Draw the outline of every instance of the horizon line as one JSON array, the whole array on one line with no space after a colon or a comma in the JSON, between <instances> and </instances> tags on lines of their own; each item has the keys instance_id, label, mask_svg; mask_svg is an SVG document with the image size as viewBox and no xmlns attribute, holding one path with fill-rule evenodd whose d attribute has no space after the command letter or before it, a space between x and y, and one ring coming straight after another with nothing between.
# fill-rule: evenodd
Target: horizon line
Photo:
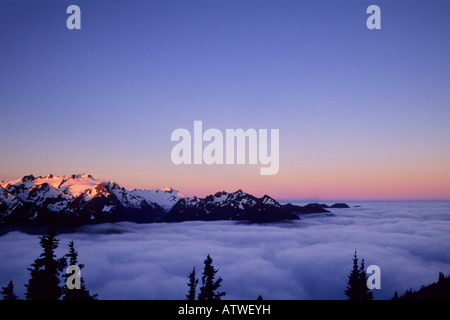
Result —
<instances>
[{"instance_id":1,"label":"horizon line","mask_svg":"<svg viewBox=\"0 0 450 320\"><path fill-rule=\"evenodd\" d=\"M278 198L277 201L290 202L295 202L293 201L302 202L317 202L315 203L322 202L359 202L357 201L366 202L416 202L437 201L450 201L450 197L449 199L352 199L354 200L348 199L344 200L328 199L295 199L289 198L291 199Z\"/></svg>"},{"instance_id":2,"label":"horizon line","mask_svg":"<svg viewBox=\"0 0 450 320\"><path fill-rule=\"evenodd\" d=\"M340 202L411 202L433 202L431 201L440 202L450 201L450 198L421 198L413 199L409 198L387 199L380 198L374 199L353 199L349 198L345 199L337 199L333 198L329 199L323 198L293 198L291 197L287 198L274 196L266 192L257 192L266 195L274 199L279 202L283 202L287 203L292 202L304 202L308 203L329 202L337 203ZM45 178L51 175L58 177L66 177L70 178L73 176L81 176L85 175L90 176L93 180L108 181L129 189L125 184L120 184L113 180L100 178L96 178L91 174L83 172L83 173L64 175L59 175L50 173L46 175L35 175L31 173L18 178L7 181L0 179L0 182L5 183L31 176L35 178ZM189 196L179 188L170 186L171 189L176 190L180 192L189 198L197 197L198 198L203 198L209 195L213 195L219 192L233 193L240 190L246 193L253 195L253 193L246 192L244 188L241 187L234 191L218 190L214 192L207 192L205 196L200 196L195 194L191 196ZM158 187L149 189L145 188L147 190L157 189L162 190L168 188L168 186L160 188ZM141 189L137 187L135 187L130 189L130 191L134 189Z\"/></svg>"}]
</instances>

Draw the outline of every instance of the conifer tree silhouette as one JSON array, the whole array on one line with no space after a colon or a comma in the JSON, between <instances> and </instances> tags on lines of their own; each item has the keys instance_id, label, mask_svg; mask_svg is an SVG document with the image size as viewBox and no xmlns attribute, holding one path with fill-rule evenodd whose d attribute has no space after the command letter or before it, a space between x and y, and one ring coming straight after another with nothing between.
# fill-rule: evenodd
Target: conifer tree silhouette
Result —
<instances>
[{"instance_id":1,"label":"conifer tree silhouette","mask_svg":"<svg viewBox=\"0 0 450 320\"><path fill-rule=\"evenodd\" d=\"M31 277L26 285L27 290L26 293L26 300L58 300L61 296L63 292L63 289L60 285L60 274L66 265L65 258L56 259L55 250L58 246L59 241L56 237L57 235L54 227L50 227L47 231L46 235L40 237L40 246L44 249L41 254L28 269L30 272Z\"/></svg>"},{"instance_id":2,"label":"conifer tree silhouette","mask_svg":"<svg viewBox=\"0 0 450 320\"><path fill-rule=\"evenodd\" d=\"M373 298L373 294L370 290L367 285L367 280L368 278L365 270L364 259L362 258L360 267L359 272L359 280L361 297L359 298L362 300L372 300Z\"/></svg>"},{"instance_id":3,"label":"conifer tree silhouette","mask_svg":"<svg viewBox=\"0 0 450 320\"><path fill-rule=\"evenodd\" d=\"M195 266L194 266L192 271L189 274L189 281L187 284L189 288L188 294L186 296L187 300L195 300L196 290L197 285L199 280L197 278L196 280L196 275Z\"/></svg>"},{"instance_id":4,"label":"conifer tree silhouette","mask_svg":"<svg viewBox=\"0 0 450 320\"><path fill-rule=\"evenodd\" d=\"M83 278L80 275L80 287L78 290L77 288L69 289L67 285L64 288L64 295L63 300L96 300L98 295L97 294L91 295L90 294L89 290L86 289ZM84 265L78 263L78 253L75 249L73 240L69 244L69 253L64 256L69 260L68 265L73 265L77 266L80 270L84 268ZM67 283L71 274L65 274L63 277Z\"/></svg>"},{"instance_id":5,"label":"conifer tree silhouette","mask_svg":"<svg viewBox=\"0 0 450 320\"><path fill-rule=\"evenodd\" d=\"M351 300L359 300L360 294L359 276L358 261L356 250L355 251L355 252L353 260L353 267L351 272L349 276L348 277L348 285L346 291L345 289L345 293L349 298Z\"/></svg>"},{"instance_id":6,"label":"conifer tree silhouette","mask_svg":"<svg viewBox=\"0 0 450 320\"><path fill-rule=\"evenodd\" d=\"M220 287L222 282L222 278L220 277L215 281L215 276L218 271L212 264L213 261L209 254L208 254L206 259L204 261L204 269L202 273L202 285L200 288L200 292L198 296L198 300L221 300L221 297L227 293L225 292L215 292Z\"/></svg>"},{"instance_id":7,"label":"conifer tree silhouette","mask_svg":"<svg viewBox=\"0 0 450 320\"><path fill-rule=\"evenodd\" d=\"M1 294L3 295L3 300L18 300L18 298L14 293L14 286L12 281L10 281L7 286L2 288Z\"/></svg>"},{"instance_id":8,"label":"conifer tree silhouette","mask_svg":"<svg viewBox=\"0 0 450 320\"><path fill-rule=\"evenodd\" d=\"M372 292L368 290L367 283L367 277L366 272L364 268L364 260L363 258L359 269L358 266L358 262L357 253L355 249L353 261L353 267L351 272L348 277L347 288L344 293L349 297L349 300L372 300L373 296Z\"/></svg>"}]
</instances>

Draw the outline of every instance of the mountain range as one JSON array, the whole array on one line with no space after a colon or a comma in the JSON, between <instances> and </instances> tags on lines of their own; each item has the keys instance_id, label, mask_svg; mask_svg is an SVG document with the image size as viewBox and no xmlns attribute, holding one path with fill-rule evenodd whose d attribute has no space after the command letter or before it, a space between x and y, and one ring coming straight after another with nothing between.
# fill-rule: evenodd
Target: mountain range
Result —
<instances>
[{"instance_id":1,"label":"mountain range","mask_svg":"<svg viewBox=\"0 0 450 320\"><path fill-rule=\"evenodd\" d=\"M188 197L178 191L171 188L145 190L139 189L128 190L114 182L103 180L98 180L87 174L76 174L69 176L57 176L50 174L46 177L29 175L22 178L0 183L0 224L36 225L41 224L77 225L106 222L131 221L140 223L157 222L177 222L191 220L244 220L254 222L269 222L285 220L299 220L298 213L328 212L323 204L309 204L305 206L300 206L289 204L283 205L267 195L258 198L241 190L231 193L224 191L209 195L204 198ZM334 204L339 207L346 204Z\"/></svg>"}]
</instances>

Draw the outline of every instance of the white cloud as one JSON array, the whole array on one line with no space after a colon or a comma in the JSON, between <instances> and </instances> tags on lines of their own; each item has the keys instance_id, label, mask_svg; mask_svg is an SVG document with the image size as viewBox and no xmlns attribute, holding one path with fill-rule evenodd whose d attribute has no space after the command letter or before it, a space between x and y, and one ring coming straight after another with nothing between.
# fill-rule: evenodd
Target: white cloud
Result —
<instances>
[{"instance_id":1,"label":"white cloud","mask_svg":"<svg viewBox=\"0 0 450 320\"><path fill-rule=\"evenodd\" d=\"M447 209L449 203L424 203L393 204L364 203L362 208L334 209L335 217L309 217L291 223L262 225L237 223L228 221L140 224L127 223L87 226L74 233L60 234L60 246L57 252L59 256L66 254L68 241L74 240L80 262L85 264L82 274L90 291L99 294L99 299L184 299L187 292L187 275L195 265L199 279L205 257L209 253L219 271L217 275L223 278L222 290L227 292L226 299L256 299L260 293L266 299L344 299L347 277L351 269L353 253L356 247L359 258L363 257L367 266L371 264L379 265L381 269L381 290L374 290L374 298L385 299L392 297L396 289L400 293L410 288L418 289L421 285L436 281L439 271L450 274L450 214ZM23 298L29 273L26 269L41 252L38 236L12 232L0 237L0 285L5 286L10 279L14 281L17 294Z\"/></svg>"}]
</instances>

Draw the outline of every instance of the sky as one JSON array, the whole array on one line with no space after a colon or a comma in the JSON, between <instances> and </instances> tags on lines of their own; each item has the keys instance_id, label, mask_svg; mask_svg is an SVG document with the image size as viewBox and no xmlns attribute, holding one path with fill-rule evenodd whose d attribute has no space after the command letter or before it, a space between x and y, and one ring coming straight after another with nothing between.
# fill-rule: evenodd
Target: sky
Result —
<instances>
[{"instance_id":1,"label":"sky","mask_svg":"<svg viewBox=\"0 0 450 320\"><path fill-rule=\"evenodd\" d=\"M0 180L7 181L27 175L90 173L96 178L114 181L128 188L161 188L170 186L190 196L204 196L220 190L233 191L241 189L258 196L268 194L279 199L357 200L362 199L448 199L450 192L450 41L450 1L321 0L317 1L259 0L120 1L116 0L76 1L46 1L0 0L0 157ZM205 129L280 129L280 166L277 175L260 176L260 165L175 165L169 156L176 143L169 140L174 129L185 128L192 132L195 120L201 120ZM66 7L75 3L81 8L81 30L68 30ZM381 8L381 30L368 30L366 8L374 3Z\"/></svg>"}]
</instances>

